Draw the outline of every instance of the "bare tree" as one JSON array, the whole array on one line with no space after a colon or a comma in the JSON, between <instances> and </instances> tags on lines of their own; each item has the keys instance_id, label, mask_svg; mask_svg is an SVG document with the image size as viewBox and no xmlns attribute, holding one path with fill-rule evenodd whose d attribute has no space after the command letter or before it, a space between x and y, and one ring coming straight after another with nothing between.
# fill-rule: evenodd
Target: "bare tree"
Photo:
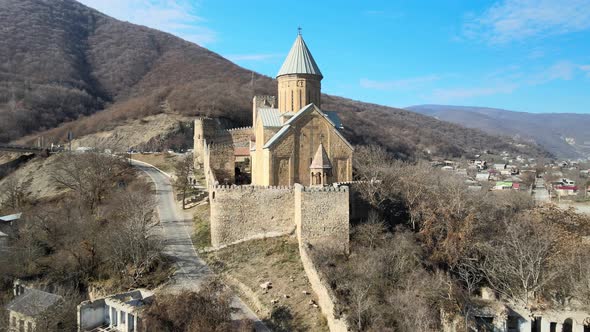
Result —
<instances>
[{"instance_id":1,"label":"bare tree","mask_svg":"<svg viewBox=\"0 0 590 332\"><path fill-rule=\"evenodd\" d=\"M193 154L188 154L175 164L175 169L176 179L174 183L175 188L181 193L182 199L182 206L184 210L186 207L186 201L187 195L191 192L192 188L191 177L195 176L194 175L193 170Z\"/></svg>"},{"instance_id":2,"label":"bare tree","mask_svg":"<svg viewBox=\"0 0 590 332\"><path fill-rule=\"evenodd\" d=\"M53 180L60 185L73 191L80 200L93 212L102 201L103 201L115 185L117 185L130 170L129 166L121 159L108 155L92 152L80 154L62 154L55 165L52 176Z\"/></svg>"},{"instance_id":3,"label":"bare tree","mask_svg":"<svg viewBox=\"0 0 590 332\"><path fill-rule=\"evenodd\" d=\"M10 176L4 183L2 187L2 200L4 204L14 211L18 211L26 202L26 194L28 186L28 182L21 182L14 176Z\"/></svg>"},{"instance_id":4,"label":"bare tree","mask_svg":"<svg viewBox=\"0 0 590 332\"><path fill-rule=\"evenodd\" d=\"M521 303L526 306L530 306L540 293L543 288L555 280L559 275L559 271L552 263L552 259L556 252L556 241L555 234L550 228L535 220L531 216L521 215L519 219L507 224L505 232L496 239L492 239L481 247L484 258L481 264L481 269L491 287L498 292L508 298Z\"/></svg>"},{"instance_id":5,"label":"bare tree","mask_svg":"<svg viewBox=\"0 0 590 332\"><path fill-rule=\"evenodd\" d=\"M129 276L134 284L149 270L156 259L161 255L162 243L156 231L159 222L154 216L155 202L150 192L146 190L124 191L113 197L112 202L114 208L110 216L111 224L111 232L108 241L110 252L108 260L115 271L123 272L124 276Z\"/></svg>"}]
</instances>

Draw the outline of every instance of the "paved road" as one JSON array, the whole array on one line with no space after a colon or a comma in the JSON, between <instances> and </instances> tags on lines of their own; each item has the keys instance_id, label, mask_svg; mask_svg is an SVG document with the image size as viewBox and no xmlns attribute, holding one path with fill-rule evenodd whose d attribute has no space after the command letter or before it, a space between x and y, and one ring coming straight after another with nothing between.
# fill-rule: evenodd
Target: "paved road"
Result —
<instances>
[{"instance_id":1,"label":"paved road","mask_svg":"<svg viewBox=\"0 0 590 332\"><path fill-rule=\"evenodd\" d=\"M534 199L537 204L545 203L546 202L550 202L550 197L547 189L545 185L544 179L541 178L537 178L536 180L534 192Z\"/></svg>"},{"instance_id":2,"label":"paved road","mask_svg":"<svg viewBox=\"0 0 590 332\"><path fill-rule=\"evenodd\" d=\"M157 209L160 219L165 244L164 253L174 258L177 268L171 279L171 284L166 287L166 291L177 293L187 290L198 290L205 279L213 274L207 265L197 254L190 237L190 232L192 228L192 215L182 212L175 203L172 186L169 178L157 169L151 165L133 160L132 165L145 172L152 180L156 186ZM246 318L254 321L256 331L270 331L260 320L239 298L235 297L231 305L237 310L231 317L237 320Z\"/></svg>"}]
</instances>

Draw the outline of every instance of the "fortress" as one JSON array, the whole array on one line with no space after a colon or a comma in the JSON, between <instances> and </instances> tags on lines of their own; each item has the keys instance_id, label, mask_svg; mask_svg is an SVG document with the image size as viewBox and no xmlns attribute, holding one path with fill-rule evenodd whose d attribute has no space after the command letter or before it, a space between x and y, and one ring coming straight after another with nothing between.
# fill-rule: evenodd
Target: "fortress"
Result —
<instances>
[{"instance_id":1,"label":"fortress","mask_svg":"<svg viewBox=\"0 0 590 332\"><path fill-rule=\"evenodd\" d=\"M321 110L321 81L323 77L302 36L299 34L277 75L278 87L278 96L254 96L253 101L252 119L254 127L238 128L227 128L221 119L200 118L195 120L194 135L195 167L205 169L211 212L211 241L214 248L261 237L297 234L300 244L348 252L349 240L350 195L348 187L339 184L352 181L352 163L353 147L340 132L342 124L336 113Z\"/></svg>"},{"instance_id":2,"label":"fortress","mask_svg":"<svg viewBox=\"0 0 590 332\"><path fill-rule=\"evenodd\" d=\"M277 76L279 96L257 96L253 98L252 127L228 128L222 119L200 118L194 122L194 143L195 169L200 168L204 170L209 197L210 211L211 245L216 248L255 239L274 236L295 235L298 240L301 261L331 331L348 331L344 318L335 316L333 296L330 289L314 266L312 252L318 249L349 253L349 227L352 208L349 187L342 184L351 182L353 146L341 135L342 124L336 113L321 110L321 81L323 77L302 37L299 33Z\"/></svg>"}]
</instances>

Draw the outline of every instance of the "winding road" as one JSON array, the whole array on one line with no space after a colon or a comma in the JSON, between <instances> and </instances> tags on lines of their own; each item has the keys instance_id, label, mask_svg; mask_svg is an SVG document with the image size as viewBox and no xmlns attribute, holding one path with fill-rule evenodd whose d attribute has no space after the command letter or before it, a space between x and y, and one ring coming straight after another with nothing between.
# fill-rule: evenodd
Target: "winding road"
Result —
<instances>
[{"instance_id":1,"label":"winding road","mask_svg":"<svg viewBox=\"0 0 590 332\"><path fill-rule=\"evenodd\" d=\"M158 212L163 236L165 243L164 254L174 258L177 268L171 279L171 283L163 290L174 293L198 290L206 278L213 275L212 271L198 255L193 245L190 235L192 228L192 216L179 209L174 199L174 195L169 176L150 164L135 160L131 160L132 165L146 173L155 185ZM237 296L233 298L232 306L235 310L231 318L235 320L248 319L254 321L256 331L270 332L263 322Z\"/></svg>"}]
</instances>

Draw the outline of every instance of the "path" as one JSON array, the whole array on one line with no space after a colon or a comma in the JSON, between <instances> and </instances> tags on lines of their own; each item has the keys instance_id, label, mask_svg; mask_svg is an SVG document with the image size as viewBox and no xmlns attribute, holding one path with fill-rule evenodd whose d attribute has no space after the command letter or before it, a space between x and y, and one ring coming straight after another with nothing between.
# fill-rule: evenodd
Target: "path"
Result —
<instances>
[{"instance_id":1,"label":"path","mask_svg":"<svg viewBox=\"0 0 590 332\"><path fill-rule=\"evenodd\" d=\"M176 204L171 183L169 177L150 164L132 160L133 166L145 172L155 184L156 190L157 208L165 241L164 253L174 258L177 268L171 279L171 284L166 287L166 291L177 293L186 290L198 290L205 279L213 274L205 262L197 254L190 237L190 231L192 227L192 216L180 210ZM246 318L255 322L256 331L270 331L264 324L238 297L234 297L232 306L238 310L231 317L237 320Z\"/></svg>"}]
</instances>

